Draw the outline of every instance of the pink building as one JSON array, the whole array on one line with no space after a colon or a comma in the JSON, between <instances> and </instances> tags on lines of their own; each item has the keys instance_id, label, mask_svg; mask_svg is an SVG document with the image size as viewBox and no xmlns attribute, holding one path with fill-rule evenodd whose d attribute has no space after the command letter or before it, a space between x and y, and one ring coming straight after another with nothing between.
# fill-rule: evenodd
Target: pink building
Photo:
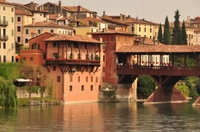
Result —
<instances>
[{"instance_id":1,"label":"pink building","mask_svg":"<svg viewBox=\"0 0 200 132\"><path fill-rule=\"evenodd\" d=\"M53 77L55 84L55 90L54 94L56 98L63 100L66 102L85 101L97 101L99 97L99 90L101 89L104 79L105 75L103 69L104 63L103 59L102 42L98 41L94 39L77 35L57 35L53 33L49 33L45 33L33 38L29 42L29 50L23 50L20 52L21 58L25 59L28 61L32 61L36 64L41 65L45 65L47 69Z\"/></svg>"}]
</instances>

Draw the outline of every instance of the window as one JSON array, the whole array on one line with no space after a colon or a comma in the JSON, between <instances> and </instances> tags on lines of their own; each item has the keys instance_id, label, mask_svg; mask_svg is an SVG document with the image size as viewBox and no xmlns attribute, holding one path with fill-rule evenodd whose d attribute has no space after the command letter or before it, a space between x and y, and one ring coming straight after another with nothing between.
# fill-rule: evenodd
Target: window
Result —
<instances>
[{"instance_id":1,"label":"window","mask_svg":"<svg viewBox=\"0 0 200 132\"><path fill-rule=\"evenodd\" d=\"M1 48L1 41L0 43L0 50Z\"/></svg>"},{"instance_id":2,"label":"window","mask_svg":"<svg viewBox=\"0 0 200 132\"><path fill-rule=\"evenodd\" d=\"M88 82L88 76L86 76L86 82Z\"/></svg>"},{"instance_id":3,"label":"window","mask_svg":"<svg viewBox=\"0 0 200 132\"><path fill-rule=\"evenodd\" d=\"M26 59L26 57L23 57L24 62Z\"/></svg>"},{"instance_id":4,"label":"window","mask_svg":"<svg viewBox=\"0 0 200 132\"><path fill-rule=\"evenodd\" d=\"M91 76L91 82L93 82L93 76Z\"/></svg>"},{"instance_id":5,"label":"window","mask_svg":"<svg viewBox=\"0 0 200 132\"><path fill-rule=\"evenodd\" d=\"M26 34L30 33L29 32L28 28L27 30L26 28Z\"/></svg>"},{"instance_id":6,"label":"window","mask_svg":"<svg viewBox=\"0 0 200 132\"><path fill-rule=\"evenodd\" d=\"M54 30L52 29L49 31L52 33L54 33Z\"/></svg>"},{"instance_id":7,"label":"window","mask_svg":"<svg viewBox=\"0 0 200 132\"><path fill-rule=\"evenodd\" d=\"M152 32L152 28L150 28L150 32Z\"/></svg>"},{"instance_id":8,"label":"window","mask_svg":"<svg viewBox=\"0 0 200 132\"><path fill-rule=\"evenodd\" d=\"M93 91L93 85L91 85L90 88L91 91Z\"/></svg>"},{"instance_id":9,"label":"window","mask_svg":"<svg viewBox=\"0 0 200 132\"><path fill-rule=\"evenodd\" d=\"M6 62L6 56L4 54L3 58L3 62Z\"/></svg>"},{"instance_id":10,"label":"window","mask_svg":"<svg viewBox=\"0 0 200 132\"><path fill-rule=\"evenodd\" d=\"M103 62L105 62L105 55L103 55Z\"/></svg>"},{"instance_id":11,"label":"window","mask_svg":"<svg viewBox=\"0 0 200 132\"><path fill-rule=\"evenodd\" d=\"M61 82L61 76L57 76L57 82Z\"/></svg>"},{"instance_id":12,"label":"window","mask_svg":"<svg viewBox=\"0 0 200 132\"><path fill-rule=\"evenodd\" d=\"M14 43L12 43L12 49L14 49Z\"/></svg>"},{"instance_id":13,"label":"window","mask_svg":"<svg viewBox=\"0 0 200 132\"><path fill-rule=\"evenodd\" d=\"M70 78L70 82L74 81L73 80L73 76L71 74Z\"/></svg>"},{"instance_id":14,"label":"window","mask_svg":"<svg viewBox=\"0 0 200 132\"><path fill-rule=\"evenodd\" d=\"M12 56L12 62L14 62L14 56Z\"/></svg>"},{"instance_id":15,"label":"window","mask_svg":"<svg viewBox=\"0 0 200 132\"><path fill-rule=\"evenodd\" d=\"M111 40L112 42L115 41L115 40L114 36L111 36Z\"/></svg>"},{"instance_id":16,"label":"window","mask_svg":"<svg viewBox=\"0 0 200 132\"><path fill-rule=\"evenodd\" d=\"M20 32L21 30L21 26L17 26L17 31Z\"/></svg>"},{"instance_id":17,"label":"window","mask_svg":"<svg viewBox=\"0 0 200 132\"><path fill-rule=\"evenodd\" d=\"M146 32L146 26L144 29L144 32Z\"/></svg>"},{"instance_id":18,"label":"window","mask_svg":"<svg viewBox=\"0 0 200 132\"><path fill-rule=\"evenodd\" d=\"M139 32L141 32L141 27L139 27Z\"/></svg>"},{"instance_id":19,"label":"window","mask_svg":"<svg viewBox=\"0 0 200 132\"><path fill-rule=\"evenodd\" d=\"M53 45L53 47L58 47L58 43L54 42Z\"/></svg>"},{"instance_id":20,"label":"window","mask_svg":"<svg viewBox=\"0 0 200 132\"><path fill-rule=\"evenodd\" d=\"M53 66L53 71L56 71L56 66Z\"/></svg>"},{"instance_id":21,"label":"window","mask_svg":"<svg viewBox=\"0 0 200 132\"><path fill-rule=\"evenodd\" d=\"M98 83L98 77L96 77L96 83Z\"/></svg>"},{"instance_id":22,"label":"window","mask_svg":"<svg viewBox=\"0 0 200 132\"><path fill-rule=\"evenodd\" d=\"M84 85L81 86L81 91L84 91Z\"/></svg>"},{"instance_id":23,"label":"window","mask_svg":"<svg viewBox=\"0 0 200 132\"><path fill-rule=\"evenodd\" d=\"M11 8L11 12L14 12L14 8Z\"/></svg>"},{"instance_id":24,"label":"window","mask_svg":"<svg viewBox=\"0 0 200 132\"><path fill-rule=\"evenodd\" d=\"M33 57L30 57L30 61L33 61Z\"/></svg>"},{"instance_id":25,"label":"window","mask_svg":"<svg viewBox=\"0 0 200 132\"><path fill-rule=\"evenodd\" d=\"M99 90L101 90L101 85L99 85Z\"/></svg>"},{"instance_id":26,"label":"window","mask_svg":"<svg viewBox=\"0 0 200 132\"><path fill-rule=\"evenodd\" d=\"M78 76L78 82L80 82L80 76Z\"/></svg>"},{"instance_id":27,"label":"window","mask_svg":"<svg viewBox=\"0 0 200 132\"><path fill-rule=\"evenodd\" d=\"M11 36L14 37L14 29L12 29L11 32Z\"/></svg>"},{"instance_id":28,"label":"window","mask_svg":"<svg viewBox=\"0 0 200 132\"><path fill-rule=\"evenodd\" d=\"M3 43L3 49L6 49L6 43Z\"/></svg>"},{"instance_id":29,"label":"window","mask_svg":"<svg viewBox=\"0 0 200 132\"><path fill-rule=\"evenodd\" d=\"M25 38L25 43L28 43L28 38Z\"/></svg>"},{"instance_id":30,"label":"window","mask_svg":"<svg viewBox=\"0 0 200 132\"><path fill-rule=\"evenodd\" d=\"M17 42L21 42L21 38L19 37L17 37Z\"/></svg>"},{"instance_id":31,"label":"window","mask_svg":"<svg viewBox=\"0 0 200 132\"><path fill-rule=\"evenodd\" d=\"M41 30L39 28L38 30L38 34L41 34Z\"/></svg>"},{"instance_id":32,"label":"window","mask_svg":"<svg viewBox=\"0 0 200 132\"><path fill-rule=\"evenodd\" d=\"M3 7L4 12L6 9L6 7Z\"/></svg>"},{"instance_id":33,"label":"window","mask_svg":"<svg viewBox=\"0 0 200 132\"><path fill-rule=\"evenodd\" d=\"M17 17L17 21L20 22L21 21L21 17Z\"/></svg>"},{"instance_id":34,"label":"window","mask_svg":"<svg viewBox=\"0 0 200 132\"><path fill-rule=\"evenodd\" d=\"M11 17L11 21L13 24L14 20L14 17Z\"/></svg>"},{"instance_id":35,"label":"window","mask_svg":"<svg viewBox=\"0 0 200 132\"><path fill-rule=\"evenodd\" d=\"M69 91L72 91L72 86L70 84Z\"/></svg>"}]
</instances>

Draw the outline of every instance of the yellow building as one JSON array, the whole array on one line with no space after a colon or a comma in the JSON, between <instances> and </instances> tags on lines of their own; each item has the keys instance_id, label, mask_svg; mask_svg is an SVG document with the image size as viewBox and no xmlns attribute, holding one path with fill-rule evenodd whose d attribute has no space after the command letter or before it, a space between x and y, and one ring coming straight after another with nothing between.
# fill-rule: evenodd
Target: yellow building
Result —
<instances>
[{"instance_id":1,"label":"yellow building","mask_svg":"<svg viewBox=\"0 0 200 132\"><path fill-rule=\"evenodd\" d=\"M14 33L14 29L15 29L14 25L15 21L14 17L15 13L14 15L15 10L14 6L10 3L5 1L6 0L1 0L0 3L0 62L15 62L15 48Z\"/></svg>"},{"instance_id":2,"label":"yellow building","mask_svg":"<svg viewBox=\"0 0 200 132\"><path fill-rule=\"evenodd\" d=\"M128 25L128 32L139 35L143 37L146 37L152 39L157 39L159 27L159 24L154 22L148 21L144 19L140 19L131 17L130 15L126 16L126 15L121 14L117 16L108 16L110 19L115 20L119 22L121 22Z\"/></svg>"}]
</instances>

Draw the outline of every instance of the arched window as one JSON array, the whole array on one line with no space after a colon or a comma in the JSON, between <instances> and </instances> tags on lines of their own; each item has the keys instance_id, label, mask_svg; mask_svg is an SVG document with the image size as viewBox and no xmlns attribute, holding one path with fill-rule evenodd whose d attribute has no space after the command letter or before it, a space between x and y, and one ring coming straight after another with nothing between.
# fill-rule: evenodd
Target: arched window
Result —
<instances>
[{"instance_id":1,"label":"arched window","mask_svg":"<svg viewBox=\"0 0 200 132\"><path fill-rule=\"evenodd\" d=\"M6 62L6 56L4 54L3 58L3 62Z\"/></svg>"},{"instance_id":2,"label":"arched window","mask_svg":"<svg viewBox=\"0 0 200 132\"><path fill-rule=\"evenodd\" d=\"M12 56L12 62L14 62L14 56Z\"/></svg>"}]
</instances>

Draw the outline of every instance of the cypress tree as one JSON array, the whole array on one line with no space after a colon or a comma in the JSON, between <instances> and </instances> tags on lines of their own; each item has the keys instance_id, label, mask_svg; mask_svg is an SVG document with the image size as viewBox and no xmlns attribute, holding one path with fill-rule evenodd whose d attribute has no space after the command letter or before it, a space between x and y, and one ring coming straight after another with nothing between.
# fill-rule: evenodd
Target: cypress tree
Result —
<instances>
[{"instance_id":1,"label":"cypress tree","mask_svg":"<svg viewBox=\"0 0 200 132\"><path fill-rule=\"evenodd\" d=\"M163 43L161 42L163 42L162 39L163 41L162 36L162 25L160 24L159 26L158 37L159 42Z\"/></svg>"},{"instance_id":2,"label":"cypress tree","mask_svg":"<svg viewBox=\"0 0 200 132\"><path fill-rule=\"evenodd\" d=\"M182 33L182 44L188 45L187 44L187 36L185 26L185 21L183 21L182 26L182 31L181 29Z\"/></svg>"},{"instance_id":3,"label":"cypress tree","mask_svg":"<svg viewBox=\"0 0 200 132\"><path fill-rule=\"evenodd\" d=\"M182 34L181 36L182 33L181 32L179 18L180 16L179 11L178 9L175 13L174 19L175 18L173 31L172 36L172 44L181 44L182 42L181 38Z\"/></svg>"},{"instance_id":4,"label":"cypress tree","mask_svg":"<svg viewBox=\"0 0 200 132\"><path fill-rule=\"evenodd\" d=\"M165 19L164 32L164 36L163 34L164 38L163 43L166 44L170 44L171 43L171 39L170 28L169 23L167 15Z\"/></svg>"}]
</instances>

